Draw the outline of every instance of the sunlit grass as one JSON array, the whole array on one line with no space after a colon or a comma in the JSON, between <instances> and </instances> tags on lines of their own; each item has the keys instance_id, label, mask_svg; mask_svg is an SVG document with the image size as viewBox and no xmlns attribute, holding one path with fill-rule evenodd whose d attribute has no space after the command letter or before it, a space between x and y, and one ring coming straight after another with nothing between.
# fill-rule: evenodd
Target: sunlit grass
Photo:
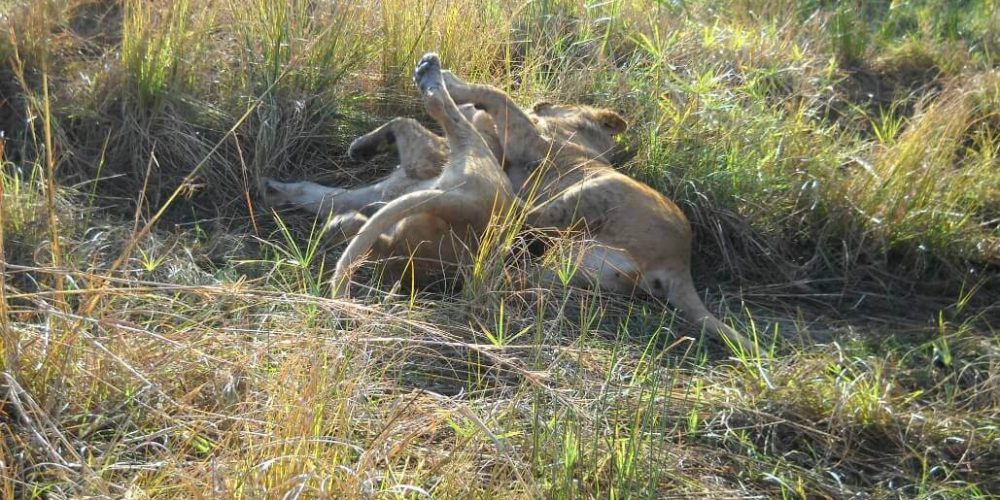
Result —
<instances>
[{"instance_id":1,"label":"sunlit grass","mask_svg":"<svg viewBox=\"0 0 1000 500\"><path fill-rule=\"evenodd\" d=\"M0 15L0 215L2 370L0 497L385 497L620 498L643 497L985 497L1000 492L995 451L1000 413L997 266L1000 261L1000 34L1000 9L990 0L833 4L812 1L592 2L289 2L47 0L6 5ZM751 352L713 346L663 304L567 287L576 268L572 248L530 270L516 256L523 213L503 214L485 236L456 294L402 294L375 274L362 301L327 300L329 262L337 253L322 220L273 212L258 201L257 182L264 175L357 186L382 174L389 165L351 163L342 147L363 127L399 113L422 116L409 78L416 58L428 49L440 52L445 65L472 81L498 84L524 105L544 98L616 108L632 123L621 144L634 156L617 166L677 200L696 228L695 277L711 308L754 340Z\"/></svg>"}]
</instances>

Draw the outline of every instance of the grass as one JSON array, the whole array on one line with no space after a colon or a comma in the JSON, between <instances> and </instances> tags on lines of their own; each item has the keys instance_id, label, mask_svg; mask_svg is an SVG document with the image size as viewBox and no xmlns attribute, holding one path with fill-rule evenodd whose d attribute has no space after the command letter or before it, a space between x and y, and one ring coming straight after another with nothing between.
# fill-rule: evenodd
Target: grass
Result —
<instances>
[{"instance_id":1,"label":"grass","mask_svg":"<svg viewBox=\"0 0 1000 500\"><path fill-rule=\"evenodd\" d=\"M2 367L0 418L0 497L267 497L772 497L983 498L1000 494L1000 343L1000 74L1000 5L991 0L850 2L709 0L686 2L306 2L44 0L0 3L0 224ZM618 166L677 200L696 228L695 278L712 310L755 340L754 352L733 352L709 343L660 304L560 286L539 286L532 271L509 265L517 242L509 230L494 230L460 292L440 295L372 288L355 302L326 299L328 275L340 246L324 237L322 221L269 210L257 196L263 175L356 186L385 173L391 164L351 162L343 152L356 134L393 115L424 117L408 79L413 63L426 50L436 50L458 74L505 88L524 104L543 99L614 107L633 125L621 142L632 154ZM551 264L564 279L575 270L568 259Z\"/></svg>"}]
</instances>

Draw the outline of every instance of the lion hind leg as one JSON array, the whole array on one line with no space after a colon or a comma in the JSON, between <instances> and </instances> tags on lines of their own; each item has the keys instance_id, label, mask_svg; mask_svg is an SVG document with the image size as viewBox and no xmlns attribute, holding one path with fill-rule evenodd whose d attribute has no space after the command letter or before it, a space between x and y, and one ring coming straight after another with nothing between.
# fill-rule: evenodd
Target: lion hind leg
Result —
<instances>
[{"instance_id":1,"label":"lion hind leg","mask_svg":"<svg viewBox=\"0 0 1000 500\"><path fill-rule=\"evenodd\" d=\"M463 155L465 151L474 150L481 156L493 158L493 154L486 143L482 136L462 112L450 95L442 76L440 60L436 53L428 53L421 58L414 72L413 78L421 93L426 110L443 127L452 157Z\"/></svg>"},{"instance_id":2,"label":"lion hind leg","mask_svg":"<svg viewBox=\"0 0 1000 500\"><path fill-rule=\"evenodd\" d=\"M308 211L312 213L324 215L332 210L334 198L346 192L344 188L329 187L308 181L292 182L283 182L270 178L264 177L263 182L265 200L272 206L290 206Z\"/></svg>"},{"instance_id":3,"label":"lion hind leg","mask_svg":"<svg viewBox=\"0 0 1000 500\"><path fill-rule=\"evenodd\" d=\"M438 175L442 166L447 159L446 141L411 118L397 117L353 141L348 149L348 154L351 159L358 161L369 159L377 154L390 151L394 145L402 167L412 178L423 180L429 179Z\"/></svg>"},{"instance_id":4,"label":"lion hind leg","mask_svg":"<svg viewBox=\"0 0 1000 500\"><path fill-rule=\"evenodd\" d=\"M506 160L519 164L534 164L540 162L550 156L553 148L551 142L544 138L532 120L505 92L493 86L468 84L452 73L445 71L442 75L450 95L456 102L472 104L477 108L484 110L492 119Z\"/></svg>"},{"instance_id":5,"label":"lion hind leg","mask_svg":"<svg viewBox=\"0 0 1000 500\"><path fill-rule=\"evenodd\" d=\"M421 213L435 215L449 222L452 214L464 214L471 206L475 206L474 200L469 200L459 192L436 189L428 189L406 194L390 202L367 221L339 258L332 282L333 293L335 297L347 296L352 267L372 248L379 236L389 231L398 223L407 217Z\"/></svg>"},{"instance_id":6,"label":"lion hind leg","mask_svg":"<svg viewBox=\"0 0 1000 500\"><path fill-rule=\"evenodd\" d=\"M391 276L398 279L406 287L416 286L421 288L428 287L434 288L446 282L453 284L459 275L456 270L466 253L464 244L450 229L450 225L442 219L430 214L423 213L413 215L402 220L395 228L391 253L394 258L390 267Z\"/></svg>"},{"instance_id":7,"label":"lion hind leg","mask_svg":"<svg viewBox=\"0 0 1000 500\"><path fill-rule=\"evenodd\" d=\"M503 150L500 142L495 123L490 115L483 111L476 109L473 104L463 104L458 106L465 117L472 123L474 127L484 140L498 162L504 162Z\"/></svg>"}]
</instances>

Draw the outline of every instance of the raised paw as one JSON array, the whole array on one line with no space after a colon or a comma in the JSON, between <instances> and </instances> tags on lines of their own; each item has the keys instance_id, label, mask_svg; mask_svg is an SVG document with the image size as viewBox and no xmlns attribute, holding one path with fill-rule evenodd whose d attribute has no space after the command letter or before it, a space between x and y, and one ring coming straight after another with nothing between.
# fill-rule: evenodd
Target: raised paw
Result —
<instances>
[{"instance_id":1,"label":"raised paw","mask_svg":"<svg viewBox=\"0 0 1000 500\"><path fill-rule=\"evenodd\" d=\"M343 214L339 214L330 218L326 225L325 232L335 238L352 238L357 234L367 221L368 217L358 212L351 212Z\"/></svg>"},{"instance_id":2,"label":"raised paw","mask_svg":"<svg viewBox=\"0 0 1000 500\"><path fill-rule=\"evenodd\" d=\"M426 54L421 58L416 67L413 75L413 79L422 93L427 93L432 92L436 89L440 89L443 85L441 74L441 65L440 60L437 54L432 52Z\"/></svg>"},{"instance_id":3,"label":"raised paw","mask_svg":"<svg viewBox=\"0 0 1000 500\"><path fill-rule=\"evenodd\" d=\"M374 138L369 134L356 138L349 146L347 153L350 158L355 161L362 161L370 159L380 153L387 151L387 147L392 145L395 141L393 134L389 133L383 137Z\"/></svg>"},{"instance_id":4,"label":"raised paw","mask_svg":"<svg viewBox=\"0 0 1000 500\"><path fill-rule=\"evenodd\" d=\"M270 205L276 207L284 205L289 202L289 198L287 190L287 184L268 177L261 178L261 186L265 201Z\"/></svg>"}]
</instances>

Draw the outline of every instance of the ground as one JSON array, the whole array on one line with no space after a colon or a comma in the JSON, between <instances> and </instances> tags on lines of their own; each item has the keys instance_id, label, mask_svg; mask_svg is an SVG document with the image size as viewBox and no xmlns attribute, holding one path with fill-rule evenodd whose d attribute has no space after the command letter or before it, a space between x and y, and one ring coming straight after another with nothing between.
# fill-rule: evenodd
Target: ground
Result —
<instances>
[{"instance_id":1,"label":"ground","mask_svg":"<svg viewBox=\"0 0 1000 500\"><path fill-rule=\"evenodd\" d=\"M990 0L849 2L708 0L687 2L313 2L47 0L0 3L0 187L2 382L0 386L0 497L181 497L201 496L436 497L987 497L1000 494L1000 78L1000 6ZM756 341L751 353L712 344L660 303L557 286L540 287L532 266L512 265L506 240L488 248L456 293L412 295L379 283L372 267L353 301L329 300L328 277L342 244L320 235L320 224L306 215L271 211L258 196L260 178L309 179L340 186L359 185L387 172L394 161L353 162L344 155L350 139L395 115L413 116L427 123L409 76L419 55L430 49L465 79L499 85L525 105L541 100L612 107L630 120L619 168L661 190L682 206L696 230L694 277L710 309Z\"/></svg>"}]
</instances>

